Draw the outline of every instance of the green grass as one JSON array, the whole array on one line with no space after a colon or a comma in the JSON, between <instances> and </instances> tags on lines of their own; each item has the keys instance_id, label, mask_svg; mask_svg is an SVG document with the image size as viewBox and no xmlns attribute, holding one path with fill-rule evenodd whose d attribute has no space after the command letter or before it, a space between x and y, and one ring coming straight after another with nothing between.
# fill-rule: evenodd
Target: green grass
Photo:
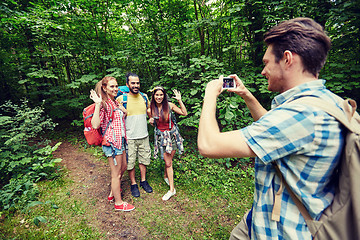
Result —
<instances>
[{"instance_id":1,"label":"green grass","mask_svg":"<svg viewBox=\"0 0 360 240\"><path fill-rule=\"evenodd\" d=\"M134 199L136 215L140 225L145 227L152 239L228 239L232 229L241 219L245 211L250 208L253 200L254 172L249 160L244 160L233 167L227 168L228 160L220 159L210 159L200 156L193 146L186 144L184 154L180 157L176 154L174 160L175 185L177 192L176 196L167 202L160 201L162 196L169 190L163 179L164 162L160 159L153 159L147 171L147 177L154 190L150 195ZM28 211L11 213L2 211L0 221L0 239L107 239L106 235L94 224L96 212L87 206L96 204L96 200L84 203L81 198L70 196L73 183L71 179L62 177L53 181L45 181L38 184L40 191L40 198L43 203L35 206ZM97 156L100 161L108 161L102 155L100 148L90 148L84 149L85 144L73 137L73 143L81 149L88 151ZM138 169L135 176L139 176Z\"/></svg>"},{"instance_id":2,"label":"green grass","mask_svg":"<svg viewBox=\"0 0 360 240\"><path fill-rule=\"evenodd\" d=\"M227 169L217 160L204 158L198 155L196 151L191 151L187 145L188 150L184 155L180 157L176 154L174 160L175 186L177 190L176 201L165 205L160 205L152 209L148 209L149 214L143 216L140 220L148 229L152 236L160 236L172 239L228 239L230 233L233 228L241 219L245 211L251 207L253 196L253 182L254 172L252 167L246 168L245 172L239 166L235 168ZM161 192L158 198L168 190L168 187L163 180L163 172L164 164L162 160L156 159L152 163L148 169L148 178L160 184L154 185L154 192Z\"/></svg>"},{"instance_id":3,"label":"green grass","mask_svg":"<svg viewBox=\"0 0 360 240\"><path fill-rule=\"evenodd\" d=\"M67 239L104 239L104 236L95 228L91 225L89 209L84 210L87 206L80 200L69 197L70 189L73 182L69 179L61 178L53 181L46 181L39 184L41 195L39 196L43 203L36 206L27 211L13 213L1 213L6 216L1 222L0 227L1 231L0 238L3 239ZM43 222L39 221L36 225L37 218L43 219Z\"/></svg>"}]
</instances>

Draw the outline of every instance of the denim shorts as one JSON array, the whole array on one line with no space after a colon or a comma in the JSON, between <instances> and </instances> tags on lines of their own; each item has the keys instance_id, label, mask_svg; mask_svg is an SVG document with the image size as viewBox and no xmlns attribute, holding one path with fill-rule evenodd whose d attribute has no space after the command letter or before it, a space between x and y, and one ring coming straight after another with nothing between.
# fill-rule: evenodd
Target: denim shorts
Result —
<instances>
[{"instance_id":1,"label":"denim shorts","mask_svg":"<svg viewBox=\"0 0 360 240\"><path fill-rule=\"evenodd\" d=\"M122 141L121 149L115 148L111 142L110 145L110 146L103 145L102 148L103 151L106 157L113 157L114 161L114 164L117 165L115 158L116 155L121 155L125 150L125 146L126 142L124 137L123 136Z\"/></svg>"}]
</instances>

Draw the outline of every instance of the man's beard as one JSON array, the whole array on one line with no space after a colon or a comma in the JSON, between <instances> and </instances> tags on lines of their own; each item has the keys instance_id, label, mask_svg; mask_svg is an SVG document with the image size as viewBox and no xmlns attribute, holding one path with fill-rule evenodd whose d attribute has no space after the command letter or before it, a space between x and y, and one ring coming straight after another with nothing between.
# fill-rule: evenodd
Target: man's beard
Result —
<instances>
[{"instance_id":1,"label":"man's beard","mask_svg":"<svg viewBox=\"0 0 360 240\"><path fill-rule=\"evenodd\" d=\"M136 94L141 90L138 88L134 88L138 91L136 92L134 92L133 88L129 88L130 92L134 94Z\"/></svg>"}]
</instances>

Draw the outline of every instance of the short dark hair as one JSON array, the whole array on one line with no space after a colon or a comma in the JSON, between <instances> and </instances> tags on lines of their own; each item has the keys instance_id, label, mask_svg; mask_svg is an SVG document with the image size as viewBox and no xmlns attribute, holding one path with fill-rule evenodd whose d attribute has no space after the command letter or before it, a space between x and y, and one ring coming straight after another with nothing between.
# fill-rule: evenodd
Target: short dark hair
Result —
<instances>
[{"instance_id":1,"label":"short dark hair","mask_svg":"<svg viewBox=\"0 0 360 240\"><path fill-rule=\"evenodd\" d=\"M272 45L272 52L274 53L276 62L279 62L283 57L284 52L287 50L294 52L300 56L305 70L311 73L315 76L320 72L325 63L328 52L331 46L331 40L326 34L322 26L314 21L313 19L307 18L295 18L290 20L284 21L270 29L264 36L264 40L267 45Z\"/></svg>"},{"instance_id":2,"label":"short dark hair","mask_svg":"<svg viewBox=\"0 0 360 240\"><path fill-rule=\"evenodd\" d=\"M126 73L126 82L128 85L129 81L129 77L138 77L138 78L140 77L136 74L131 72L127 72L129 73Z\"/></svg>"}]
</instances>

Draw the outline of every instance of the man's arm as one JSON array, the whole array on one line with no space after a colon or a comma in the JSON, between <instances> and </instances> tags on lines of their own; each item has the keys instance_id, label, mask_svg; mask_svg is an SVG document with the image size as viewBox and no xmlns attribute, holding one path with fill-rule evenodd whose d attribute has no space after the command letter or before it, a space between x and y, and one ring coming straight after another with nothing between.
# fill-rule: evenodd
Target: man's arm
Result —
<instances>
[{"instance_id":1,"label":"man's arm","mask_svg":"<svg viewBox=\"0 0 360 240\"><path fill-rule=\"evenodd\" d=\"M220 132L216 118L216 100L218 96L222 91L222 77L219 78L221 79L212 81L207 84L199 125L198 140L198 146L200 154L204 156L213 158L236 157L253 157L257 155L253 152L250 148L245 141L244 137L239 130L232 131L226 132Z\"/></svg>"}]
</instances>

